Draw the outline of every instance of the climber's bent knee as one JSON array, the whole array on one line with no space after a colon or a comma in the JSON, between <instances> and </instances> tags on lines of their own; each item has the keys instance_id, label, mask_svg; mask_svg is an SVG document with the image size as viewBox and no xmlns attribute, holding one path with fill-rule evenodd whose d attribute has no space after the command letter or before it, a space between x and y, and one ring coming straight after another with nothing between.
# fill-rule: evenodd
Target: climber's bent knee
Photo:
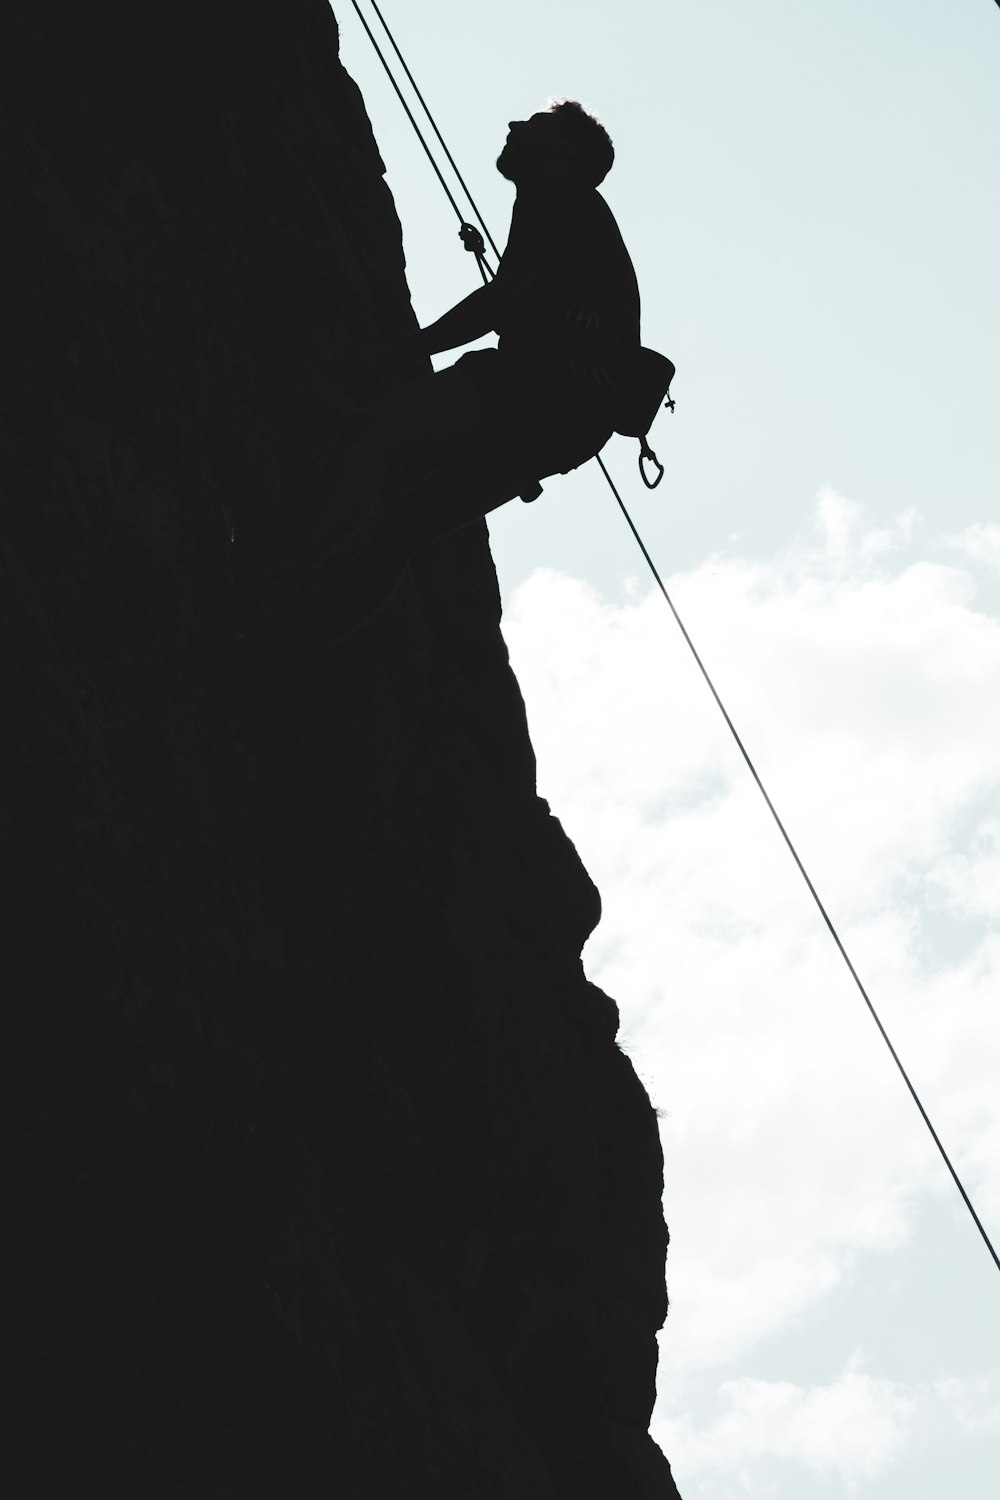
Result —
<instances>
[{"instance_id":1,"label":"climber's bent knee","mask_svg":"<svg viewBox=\"0 0 1000 1500\"><path fill-rule=\"evenodd\" d=\"M459 447L486 435L490 425L488 407L476 387L456 366L420 379L391 393L378 424L382 440L393 457L405 461L412 459L419 466L441 462Z\"/></svg>"}]
</instances>

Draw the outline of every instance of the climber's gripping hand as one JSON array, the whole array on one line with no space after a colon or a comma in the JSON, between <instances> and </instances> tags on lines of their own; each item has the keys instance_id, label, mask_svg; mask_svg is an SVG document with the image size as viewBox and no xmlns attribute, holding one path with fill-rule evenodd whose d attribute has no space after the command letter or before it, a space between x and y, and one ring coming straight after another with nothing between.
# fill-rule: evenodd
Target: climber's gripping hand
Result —
<instances>
[{"instance_id":1,"label":"climber's gripping hand","mask_svg":"<svg viewBox=\"0 0 1000 1500\"><path fill-rule=\"evenodd\" d=\"M500 280L478 288L426 328L416 330L400 341L391 343L373 343L362 346L360 353L372 378L388 378L398 373L420 374L420 363L430 356L470 343L497 329L497 315L501 302Z\"/></svg>"}]
</instances>

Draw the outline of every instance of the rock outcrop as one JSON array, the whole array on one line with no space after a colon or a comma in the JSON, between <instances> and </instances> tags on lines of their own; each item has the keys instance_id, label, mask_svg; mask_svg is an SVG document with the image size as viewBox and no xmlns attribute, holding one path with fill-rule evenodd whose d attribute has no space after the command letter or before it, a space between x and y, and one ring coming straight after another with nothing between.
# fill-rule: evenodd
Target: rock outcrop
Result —
<instances>
[{"instance_id":1,"label":"rock outcrop","mask_svg":"<svg viewBox=\"0 0 1000 1500\"><path fill-rule=\"evenodd\" d=\"M354 498L336 489L336 446L378 386L358 373L358 344L412 328L398 222L359 93L339 63L337 25L324 0L22 1L0 23L8 79L0 99L0 149L5 207L0 531L5 1082L10 1136L18 1495L443 1497L650 1500L676 1496L667 1463L646 1434L665 1297L660 1153L652 1108L616 1040L617 1008L583 976L580 948L599 917L599 898L561 827L538 797L522 702L505 654L485 525L428 548L388 611L274 698L233 658L232 583L289 547L323 508L353 525Z\"/></svg>"}]
</instances>

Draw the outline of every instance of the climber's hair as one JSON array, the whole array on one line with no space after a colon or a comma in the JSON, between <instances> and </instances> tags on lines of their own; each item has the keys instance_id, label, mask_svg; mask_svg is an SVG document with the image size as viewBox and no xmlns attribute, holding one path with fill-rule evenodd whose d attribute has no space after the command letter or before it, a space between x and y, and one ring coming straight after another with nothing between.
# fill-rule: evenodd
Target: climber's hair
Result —
<instances>
[{"instance_id":1,"label":"climber's hair","mask_svg":"<svg viewBox=\"0 0 1000 1500\"><path fill-rule=\"evenodd\" d=\"M614 148L608 132L596 117L588 112L579 102L564 98L549 101L548 112L558 117L560 125L575 148L574 164L577 175L590 186L597 187L606 177L614 161Z\"/></svg>"}]
</instances>

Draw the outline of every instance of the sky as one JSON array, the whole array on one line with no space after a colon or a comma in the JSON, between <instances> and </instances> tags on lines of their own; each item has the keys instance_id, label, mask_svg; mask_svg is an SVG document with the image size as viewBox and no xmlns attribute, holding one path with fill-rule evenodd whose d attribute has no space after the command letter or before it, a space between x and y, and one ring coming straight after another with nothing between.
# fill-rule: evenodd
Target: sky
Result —
<instances>
[{"instance_id":1,"label":"sky","mask_svg":"<svg viewBox=\"0 0 1000 1500\"><path fill-rule=\"evenodd\" d=\"M667 472L655 494L638 482L635 442L613 438L604 457L993 1241L1000 1249L1000 278L1000 10L993 0L756 0L618 0L617 5L379 1L501 248L513 195L493 166L508 125L563 95L580 99L608 125L619 157L603 189L632 252L643 294L643 338L675 360L677 412L659 416L651 436ZM603 894L604 918L583 954L587 973L620 1003L623 1043L661 1116L671 1299L652 1426L686 1500L994 1499L1000 1491L1000 1279L594 464L489 518L508 643L527 706L540 784ZM339 3L343 60L363 91L400 216L414 309L427 324L478 283L452 213L350 6Z\"/></svg>"}]
</instances>

